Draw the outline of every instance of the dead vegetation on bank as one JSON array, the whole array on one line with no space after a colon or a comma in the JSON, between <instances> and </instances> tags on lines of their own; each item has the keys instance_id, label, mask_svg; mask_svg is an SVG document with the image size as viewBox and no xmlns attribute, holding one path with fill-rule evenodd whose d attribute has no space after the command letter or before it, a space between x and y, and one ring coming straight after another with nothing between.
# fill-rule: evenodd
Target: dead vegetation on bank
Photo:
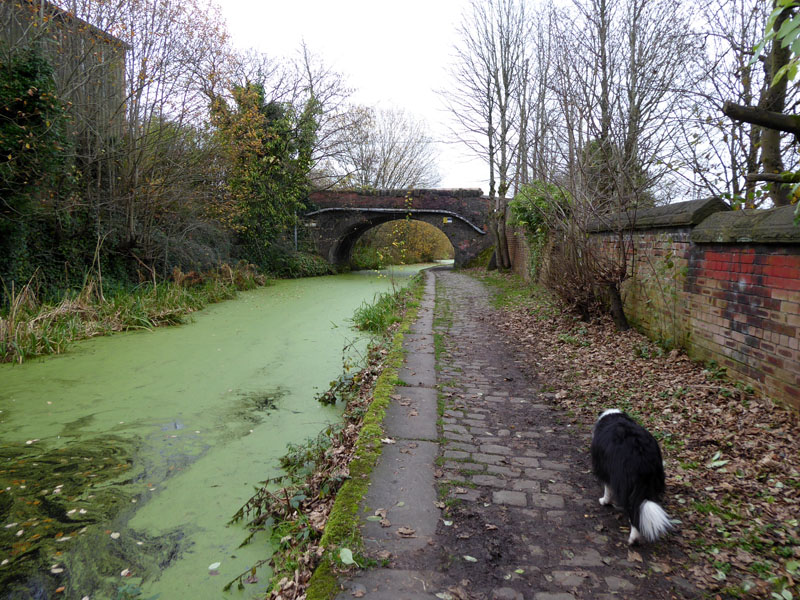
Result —
<instances>
[{"instance_id":1,"label":"dead vegetation on bank","mask_svg":"<svg viewBox=\"0 0 800 600\"><path fill-rule=\"evenodd\" d=\"M667 505L669 513L682 522L667 543L678 544L688 557L686 564L674 564L667 567L711 594L789 600L800 597L800 420L797 414L756 395L750 387L731 381L721 367L696 363L679 351L665 351L635 331L617 332L610 320L584 322L559 309L545 291L525 287L511 277L494 275L487 281L500 287L507 306L495 314L495 321L535 371L550 401L563 408L578 422L590 425L601 410L615 406L630 413L652 431L660 441L667 466Z\"/></svg>"},{"instance_id":2,"label":"dead vegetation on bank","mask_svg":"<svg viewBox=\"0 0 800 600\"><path fill-rule=\"evenodd\" d=\"M155 278L129 290L118 290L112 293L104 288L103 279L99 272L87 277L83 286L79 291L68 292L60 302L50 303L41 300L35 276L22 288L5 290L9 305L0 313L0 362L22 362L32 357L65 352L74 341L122 331L153 328L183 323L188 314L201 309L206 305L234 297L236 292L266 285L267 279L257 271L254 265L241 262L234 267L224 264L212 271L183 273L179 268L173 269L171 281L157 282Z\"/></svg>"}]
</instances>

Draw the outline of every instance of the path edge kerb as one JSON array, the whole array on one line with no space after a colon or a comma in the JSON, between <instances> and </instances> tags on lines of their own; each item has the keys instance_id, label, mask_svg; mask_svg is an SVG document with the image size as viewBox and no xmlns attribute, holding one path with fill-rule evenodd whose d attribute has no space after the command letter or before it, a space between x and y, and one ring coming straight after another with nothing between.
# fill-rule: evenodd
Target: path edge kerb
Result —
<instances>
[{"instance_id":1,"label":"path edge kerb","mask_svg":"<svg viewBox=\"0 0 800 600\"><path fill-rule=\"evenodd\" d=\"M398 374L404 363L405 355L403 344L405 335L416 321L425 287L425 281L429 274L424 270L420 279L412 285L413 302L409 306L398 329L393 336L385 362L385 366L378 378L374 389L372 401L365 415L355 446L353 458L349 465L350 476L338 492L319 545L325 549L325 555L311 576L306 593L307 600L331 600L340 590L338 579L332 568L332 561L336 560L334 554L342 543L346 542L359 548L363 546L360 535L358 512L360 504L368 490L371 474L382 453L383 423L391 396L397 386Z\"/></svg>"}]
</instances>

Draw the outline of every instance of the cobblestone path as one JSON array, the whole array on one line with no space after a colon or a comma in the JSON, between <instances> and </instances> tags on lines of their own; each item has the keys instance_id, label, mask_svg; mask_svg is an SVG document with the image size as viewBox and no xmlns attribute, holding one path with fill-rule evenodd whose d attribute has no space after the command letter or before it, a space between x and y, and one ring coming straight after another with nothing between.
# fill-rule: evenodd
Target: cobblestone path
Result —
<instances>
[{"instance_id":1,"label":"cobblestone path","mask_svg":"<svg viewBox=\"0 0 800 600\"><path fill-rule=\"evenodd\" d=\"M525 372L509 342L503 339L486 315L490 299L484 285L468 276L448 271L436 271L437 308L434 330L446 349L438 359L438 383L446 404L442 422L440 486L447 490L448 503L457 500L451 511L453 524L439 526L440 545L450 551L452 561L463 563L464 569L457 569L469 579L472 590L490 598L530 598L534 600L566 600L576 598L670 598L696 595L685 580L657 573L659 566L652 556L658 545L637 547L630 554L626 542L629 529L621 513L597 503L603 491L591 474L588 450L590 431L576 431L562 411L546 405L548 394L541 394L533 373ZM477 559L471 563L464 555Z\"/></svg>"},{"instance_id":2,"label":"cobblestone path","mask_svg":"<svg viewBox=\"0 0 800 600\"><path fill-rule=\"evenodd\" d=\"M415 438L413 434L400 435L387 460L432 460L436 505L441 511L436 525L409 545L388 527L383 537L374 523L364 532L368 547L386 566L347 584L338 598L482 600L666 599L699 597L697 590L658 559L673 552L668 540L629 549L627 545L628 525L619 510L598 505L602 490L591 474L588 450L590 431L574 425L563 411L548 404L553 395L542 392L515 349L490 322L489 293L483 284L466 275L448 270L434 270L436 300L433 323L439 415L438 450L428 451L432 436ZM424 486L424 469L411 462L391 462L375 472L394 479L397 499L403 497L406 487ZM412 403L426 387L421 380L401 389L395 400L417 413ZM396 511L388 517L395 522L403 513Z\"/></svg>"}]
</instances>

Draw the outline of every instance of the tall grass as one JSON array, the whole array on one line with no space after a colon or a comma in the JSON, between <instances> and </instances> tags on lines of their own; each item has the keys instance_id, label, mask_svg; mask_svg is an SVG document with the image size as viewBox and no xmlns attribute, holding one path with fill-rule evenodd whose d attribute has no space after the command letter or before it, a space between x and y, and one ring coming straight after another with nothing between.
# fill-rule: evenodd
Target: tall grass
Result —
<instances>
[{"instance_id":1,"label":"tall grass","mask_svg":"<svg viewBox=\"0 0 800 600\"><path fill-rule=\"evenodd\" d=\"M400 321L405 295L405 289L375 294L372 304L365 302L355 310L352 320L358 329L378 334L385 334L391 325Z\"/></svg>"},{"instance_id":2,"label":"tall grass","mask_svg":"<svg viewBox=\"0 0 800 600\"><path fill-rule=\"evenodd\" d=\"M0 362L21 362L32 357L64 352L73 341L121 331L146 329L183 323L187 315L209 304L234 297L238 290L252 289L267 282L251 265L240 264L233 268L225 264L215 271L202 274L174 271L172 281L142 284L130 290L120 290L108 296L103 293L102 282L98 277L88 277L82 289L68 294L57 304L42 303L37 298L35 283L33 279L20 289L5 290L10 302L0 317Z\"/></svg>"}]
</instances>

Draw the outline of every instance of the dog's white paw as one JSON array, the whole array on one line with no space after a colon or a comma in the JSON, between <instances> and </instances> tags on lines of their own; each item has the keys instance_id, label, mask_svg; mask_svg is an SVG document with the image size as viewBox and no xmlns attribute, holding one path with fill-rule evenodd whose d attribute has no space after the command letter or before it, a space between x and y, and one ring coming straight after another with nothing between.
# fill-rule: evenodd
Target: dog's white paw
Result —
<instances>
[{"instance_id":1,"label":"dog's white paw","mask_svg":"<svg viewBox=\"0 0 800 600\"><path fill-rule=\"evenodd\" d=\"M610 505L611 503L610 499L609 499L604 496L604 497L599 498L599 504L603 506Z\"/></svg>"},{"instance_id":2,"label":"dog's white paw","mask_svg":"<svg viewBox=\"0 0 800 600\"><path fill-rule=\"evenodd\" d=\"M628 545L631 546L636 544L641 538L641 536L637 528L631 525L631 531L628 540Z\"/></svg>"}]
</instances>

